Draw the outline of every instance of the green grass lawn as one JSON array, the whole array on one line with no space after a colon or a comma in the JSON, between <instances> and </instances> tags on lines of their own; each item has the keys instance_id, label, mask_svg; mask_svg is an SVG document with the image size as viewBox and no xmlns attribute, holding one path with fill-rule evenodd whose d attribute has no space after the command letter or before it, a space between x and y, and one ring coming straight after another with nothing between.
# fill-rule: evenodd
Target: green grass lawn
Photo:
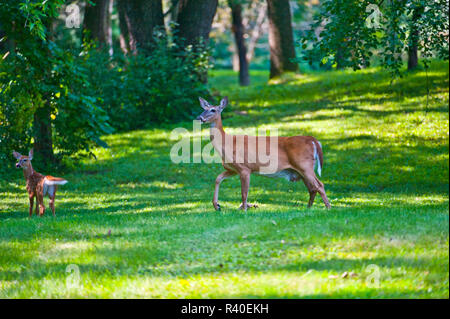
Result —
<instances>
[{"instance_id":1,"label":"green grass lawn","mask_svg":"<svg viewBox=\"0 0 450 319\"><path fill-rule=\"evenodd\" d=\"M222 170L220 164L172 164L168 153L175 142L169 137L176 125L104 137L111 147L97 150L98 160L87 160L64 176L71 182L60 188L56 202L56 218L52 218L49 209L45 217L28 219L28 201L22 173L12 168L10 176L2 176L0 183L0 298L32 297L72 297L219 298L223 297L312 298L449 298L449 86L448 63L434 63L429 73L430 97L426 107L426 75L424 71L414 72L390 85L390 78L381 69L369 69L358 72L347 71L287 76L284 80L267 84L267 72L252 72L252 86L243 89L236 85L236 74L228 71L213 71L210 85L214 90L229 96L231 103L223 115L225 129L231 133L260 128L277 129L281 135L313 135L322 142L325 156L322 178L333 208L326 211L318 195L312 209L305 208L309 195L304 184L252 175L249 203L259 203L259 208L243 212L237 209L240 203L240 182L236 177L223 182L220 197L222 212L215 212L211 203L215 178ZM192 123L181 123L183 127L192 130ZM205 125L202 135L207 139L209 131Z\"/></svg>"}]
</instances>

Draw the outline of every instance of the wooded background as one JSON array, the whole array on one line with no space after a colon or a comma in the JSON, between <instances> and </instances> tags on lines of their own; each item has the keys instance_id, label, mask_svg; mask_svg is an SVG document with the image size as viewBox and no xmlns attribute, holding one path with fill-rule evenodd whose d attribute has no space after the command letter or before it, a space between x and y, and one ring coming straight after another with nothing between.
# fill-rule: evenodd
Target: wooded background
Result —
<instances>
[{"instance_id":1,"label":"wooded background","mask_svg":"<svg viewBox=\"0 0 450 319\"><path fill-rule=\"evenodd\" d=\"M320 69L328 70L348 68L359 69L382 64L392 75L392 79L418 67L421 60L426 70L431 58L448 59L448 1L400 0L396 1L370 0L164 0L33 1L27 0L7 0L0 3L0 170L13 163L10 154L13 149L24 151L33 145L39 165L57 167L65 156L75 157L90 154L93 146L107 146L99 137L117 130L130 130L190 119L195 115L198 95L212 97L206 84L210 67L231 68L239 72L238 82L245 87L250 84L249 68L270 69L270 78L280 77L286 72L301 72Z\"/></svg>"}]
</instances>

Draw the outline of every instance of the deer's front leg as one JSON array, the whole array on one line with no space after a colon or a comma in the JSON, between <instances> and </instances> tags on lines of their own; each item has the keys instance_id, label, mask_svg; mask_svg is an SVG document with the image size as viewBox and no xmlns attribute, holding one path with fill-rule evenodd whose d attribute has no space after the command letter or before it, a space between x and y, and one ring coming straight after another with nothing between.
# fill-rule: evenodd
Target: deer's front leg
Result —
<instances>
[{"instance_id":1,"label":"deer's front leg","mask_svg":"<svg viewBox=\"0 0 450 319\"><path fill-rule=\"evenodd\" d=\"M231 171L226 171L218 175L215 182L215 190L214 194L213 203L215 210L220 210L221 207L220 206L218 203L218 198L220 185L223 180L227 178L236 174L237 173L235 173Z\"/></svg>"},{"instance_id":2,"label":"deer's front leg","mask_svg":"<svg viewBox=\"0 0 450 319\"><path fill-rule=\"evenodd\" d=\"M34 202L34 196L36 195L32 194L29 194L29 215L30 219L32 217L32 213Z\"/></svg>"},{"instance_id":3,"label":"deer's front leg","mask_svg":"<svg viewBox=\"0 0 450 319\"><path fill-rule=\"evenodd\" d=\"M240 175L241 184L242 202L240 209L247 210L247 208L253 207L257 207L257 205L248 204L247 201L248 194L249 190L250 178L250 172L245 171L247 172L242 172Z\"/></svg>"}]
</instances>

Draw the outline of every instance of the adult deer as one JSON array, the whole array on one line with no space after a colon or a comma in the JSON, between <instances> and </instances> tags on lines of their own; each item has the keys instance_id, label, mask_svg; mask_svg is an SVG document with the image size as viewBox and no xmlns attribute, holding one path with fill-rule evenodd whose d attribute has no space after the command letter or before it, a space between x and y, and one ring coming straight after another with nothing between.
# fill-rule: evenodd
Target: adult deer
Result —
<instances>
[{"instance_id":1,"label":"adult deer","mask_svg":"<svg viewBox=\"0 0 450 319\"><path fill-rule=\"evenodd\" d=\"M320 176L323 165L323 154L321 144L316 138L309 136L296 136L288 137L233 135L226 134L222 125L221 113L228 104L228 98L224 97L221 101L219 106L210 105L206 100L199 98L201 107L205 110L196 118L203 123L211 123L210 139L215 149L221 157L224 170L216 179L213 203L215 209L220 210L218 199L220 185L223 180L235 175L239 175L241 182L242 203L240 208L246 210L250 207L257 207L247 202L250 180L250 175L254 173L270 177L281 177L293 182L302 179L309 191L310 196L308 206L312 206L317 193L319 193L326 207L331 208L329 201L326 195L323 183L316 176L313 168L317 165L317 171Z\"/></svg>"}]
</instances>

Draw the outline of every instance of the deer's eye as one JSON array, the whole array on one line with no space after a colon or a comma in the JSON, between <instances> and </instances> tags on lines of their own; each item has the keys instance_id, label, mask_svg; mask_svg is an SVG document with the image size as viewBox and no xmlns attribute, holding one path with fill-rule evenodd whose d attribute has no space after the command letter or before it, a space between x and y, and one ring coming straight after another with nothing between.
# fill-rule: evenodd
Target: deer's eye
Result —
<instances>
[{"instance_id":1,"label":"deer's eye","mask_svg":"<svg viewBox=\"0 0 450 319\"><path fill-rule=\"evenodd\" d=\"M211 112L214 113L217 111L215 109L211 109Z\"/></svg>"},{"instance_id":2,"label":"deer's eye","mask_svg":"<svg viewBox=\"0 0 450 319\"><path fill-rule=\"evenodd\" d=\"M26 160L28 159L23 159L24 162L28 161Z\"/></svg>"}]
</instances>

